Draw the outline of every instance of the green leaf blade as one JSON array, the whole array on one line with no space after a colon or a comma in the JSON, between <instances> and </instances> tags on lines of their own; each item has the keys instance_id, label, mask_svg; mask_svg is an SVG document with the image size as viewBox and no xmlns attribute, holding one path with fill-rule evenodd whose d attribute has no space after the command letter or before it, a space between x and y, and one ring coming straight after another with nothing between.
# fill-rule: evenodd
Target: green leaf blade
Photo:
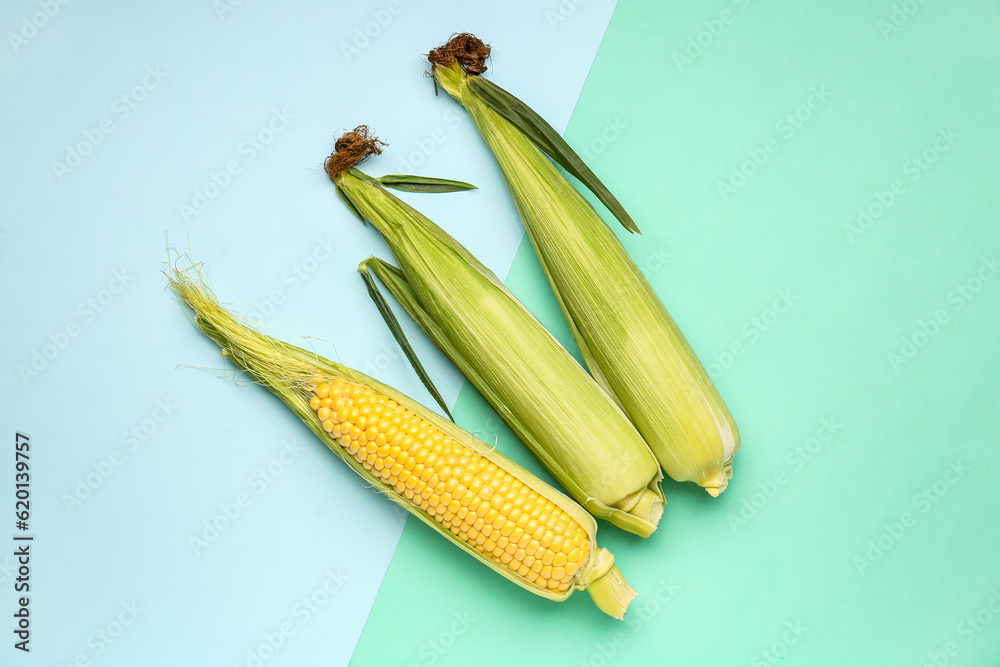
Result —
<instances>
[{"instance_id":1,"label":"green leaf blade","mask_svg":"<svg viewBox=\"0 0 1000 667\"><path fill-rule=\"evenodd\" d=\"M398 320L380 291L377 284L368 269L367 263L372 260L381 261L376 258L360 263L358 270L365 282L369 295L375 304L384 321L422 383L450 420L454 423L454 419L442 397L411 346Z\"/></svg>"},{"instance_id":2,"label":"green leaf blade","mask_svg":"<svg viewBox=\"0 0 1000 667\"><path fill-rule=\"evenodd\" d=\"M519 99L488 79L478 76L469 76L469 88L493 110L517 127L554 161L579 180L600 200L628 231L640 233L638 227L623 206L554 128L531 108Z\"/></svg>"},{"instance_id":3,"label":"green leaf blade","mask_svg":"<svg viewBox=\"0 0 1000 667\"><path fill-rule=\"evenodd\" d=\"M477 186L464 182L455 180L426 177L411 175L389 174L374 180L386 187L402 191L424 193L443 193L477 189Z\"/></svg>"},{"instance_id":4,"label":"green leaf blade","mask_svg":"<svg viewBox=\"0 0 1000 667\"><path fill-rule=\"evenodd\" d=\"M366 220L351 200L347 196L338 184L335 189L339 197L345 204L357 217L363 224L367 225Z\"/></svg>"}]
</instances>

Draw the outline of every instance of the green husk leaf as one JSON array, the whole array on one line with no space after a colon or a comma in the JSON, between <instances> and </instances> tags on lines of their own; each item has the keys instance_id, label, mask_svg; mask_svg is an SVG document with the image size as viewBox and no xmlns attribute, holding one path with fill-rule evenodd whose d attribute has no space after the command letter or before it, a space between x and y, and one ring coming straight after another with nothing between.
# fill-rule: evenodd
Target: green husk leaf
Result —
<instances>
[{"instance_id":1,"label":"green husk leaf","mask_svg":"<svg viewBox=\"0 0 1000 667\"><path fill-rule=\"evenodd\" d=\"M472 189L478 189L477 186L461 181L411 175L390 174L374 179L386 187L402 191L422 193L443 193L461 191Z\"/></svg>"},{"instance_id":2,"label":"green husk leaf","mask_svg":"<svg viewBox=\"0 0 1000 667\"><path fill-rule=\"evenodd\" d=\"M365 282L368 292L384 321L422 383L451 421L454 422L454 418L433 382L411 346L401 326L368 270L367 265L369 259L359 265L358 270Z\"/></svg>"},{"instance_id":3,"label":"green husk leaf","mask_svg":"<svg viewBox=\"0 0 1000 667\"><path fill-rule=\"evenodd\" d=\"M554 128L531 108L519 99L490 80L479 76L468 76L468 87L492 109L517 127L558 164L588 187L629 232L641 233L633 220L616 198Z\"/></svg>"},{"instance_id":4,"label":"green husk leaf","mask_svg":"<svg viewBox=\"0 0 1000 667\"><path fill-rule=\"evenodd\" d=\"M361 214L356 207L344 193L340 187L336 186L336 191L338 196L348 207L357 217L362 223L367 224L364 218Z\"/></svg>"}]
</instances>

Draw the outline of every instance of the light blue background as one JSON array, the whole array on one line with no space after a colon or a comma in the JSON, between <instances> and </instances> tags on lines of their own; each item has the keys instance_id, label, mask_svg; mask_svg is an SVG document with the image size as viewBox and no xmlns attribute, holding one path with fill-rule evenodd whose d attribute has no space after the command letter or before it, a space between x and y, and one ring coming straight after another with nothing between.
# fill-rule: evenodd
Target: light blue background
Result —
<instances>
[{"instance_id":1,"label":"light blue background","mask_svg":"<svg viewBox=\"0 0 1000 667\"><path fill-rule=\"evenodd\" d=\"M347 664L406 518L368 489L263 390L230 383L214 345L198 333L164 287L165 247L193 248L224 302L279 324L270 330L295 343L308 334L320 352L371 373L426 402L429 398L396 351L355 272L356 263L385 246L343 209L320 166L338 132L366 122L391 144L371 173L402 171L408 159L414 172L470 180L483 190L446 197L408 198L449 230L500 275L505 275L523 231L515 225L490 225L490 212L510 206L499 175L481 142L451 140L472 127L455 105L434 99L419 56L458 30L486 33L503 47L494 52L493 67L561 131L566 125L613 8L613 2L562 3L505 2L492 5L390 3L238 3L6 3L0 13L5 142L0 209L3 333L0 430L5 443L0 473L0 545L13 533L12 458L15 430L32 437L32 653L14 651L9 633L14 605L12 558L0 555L0 664L245 665L269 635L278 648L264 665ZM458 394L462 378L419 336L413 341L449 404ZM57 166L80 142L93 149L69 172ZM535 64L559 61L558 77L540 75ZM207 196L202 210L191 216L198 190ZM374 35L366 47L359 36L367 27ZM250 136L267 144L251 150ZM232 162L234 175L218 176Z\"/></svg>"}]
</instances>

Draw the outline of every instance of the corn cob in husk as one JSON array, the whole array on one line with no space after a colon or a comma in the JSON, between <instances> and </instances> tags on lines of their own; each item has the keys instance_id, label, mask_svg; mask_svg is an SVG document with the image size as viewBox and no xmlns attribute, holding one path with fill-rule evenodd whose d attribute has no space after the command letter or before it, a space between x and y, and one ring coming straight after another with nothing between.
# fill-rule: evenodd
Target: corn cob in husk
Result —
<instances>
[{"instance_id":1,"label":"corn cob in husk","mask_svg":"<svg viewBox=\"0 0 1000 667\"><path fill-rule=\"evenodd\" d=\"M496 159L534 247L590 371L622 407L655 454L665 473L677 481L693 481L715 496L725 490L732 475L732 460L740 444L739 433L729 410L670 314L611 229L554 165L550 157L587 185L629 231L639 231L622 206L552 128L525 104L482 76L490 48L472 35L461 34L428 54L435 83L465 107Z\"/></svg>"},{"instance_id":2,"label":"corn cob in husk","mask_svg":"<svg viewBox=\"0 0 1000 667\"><path fill-rule=\"evenodd\" d=\"M222 355L280 398L339 457L373 487L404 508L466 552L525 589L551 600L564 601L576 590L586 589L600 609L620 620L635 594L625 581L608 550L596 547L596 521L579 505L470 434L396 390L357 371L261 333L224 309L194 268L169 272L170 284L177 296L194 312L197 326L222 348Z\"/></svg>"}]
</instances>

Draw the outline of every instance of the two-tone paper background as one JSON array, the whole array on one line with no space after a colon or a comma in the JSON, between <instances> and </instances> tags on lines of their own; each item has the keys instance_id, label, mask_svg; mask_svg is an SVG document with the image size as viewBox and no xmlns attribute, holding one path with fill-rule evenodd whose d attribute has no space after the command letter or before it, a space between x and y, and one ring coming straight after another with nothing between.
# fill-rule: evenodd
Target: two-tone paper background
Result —
<instances>
[{"instance_id":1,"label":"two-tone paper background","mask_svg":"<svg viewBox=\"0 0 1000 667\"><path fill-rule=\"evenodd\" d=\"M994 2L884 1L860 8L813 2L792 7L747 0L708 3L558 2L420 6L406 2L279 4L229 0L171 5L10 2L1 13L4 151L0 228L4 364L0 426L0 665L587 665L990 665L1000 659L1000 494L994 480L1000 428L1000 124L1000 10ZM691 485L663 484L669 502L658 532L646 541L602 524L599 535L639 594L624 624L603 617L581 593L561 606L529 595L462 554L369 489L264 390L239 382L165 289L166 246L194 249L221 298L288 341L306 345L430 402L371 305L354 267L385 245L342 206L320 166L337 133L366 122L391 145L364 168L370 174L409 172L471 181L477 192L405 197L490 265L571 350L576 350L491 157L459 105L434 93L420 56L459 29L493 42L492 76L550 120L621 199L644 233L622 238L698 352L735 416L744 437L729 490L716 500ZM414 344L461 424L536 471L540 469L454 368L404 319ZM15 650L15 535L31 535L30 654ZM31 514L28 531L15 528L16 433L30 436Z\"/></svg>"}]
</instances>

